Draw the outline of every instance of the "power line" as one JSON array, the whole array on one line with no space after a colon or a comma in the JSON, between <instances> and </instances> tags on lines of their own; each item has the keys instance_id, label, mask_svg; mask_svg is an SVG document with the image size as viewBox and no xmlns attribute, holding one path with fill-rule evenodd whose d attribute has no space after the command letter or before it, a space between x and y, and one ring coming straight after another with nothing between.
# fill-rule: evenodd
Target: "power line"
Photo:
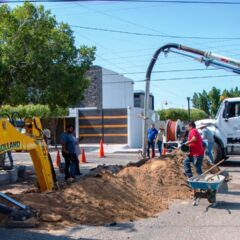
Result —
<instances>
[{"instance_id":1,"label":"power line","mask_svg":"<svg viewBox=\"0 0 240 240\"><path fill-rule=\"evenodd\" d=\"M233 77L239 77L239 75L233 74L229 75L216 75L202 76L186 77L170 78L155 79L151 79L151 82L155 82L170 81L175 81L186 80L203 79L216 78ZM105 82L102 84L108 84L125 83L133 83L144 82L147 80L134 80L130 81L130 80L128 81L119 81Z\"/></svg>"},{"instance_id":2,"label":"power line","mask_svg":"<svg viewBox=\"0 0 240 240\"><path fill-rule=\"evenodd\" d=\"M103 61L108 63L109 64L114 65L118 68L124 70L122 71L126 71L127 70L122 68L122 67L117 65L116 63L111 63L113 62L109 61L106 59L102 57L97 54L96 55L97 57L103 60ZM91 39L90 38L85 36L84 38L96 43L96 42ZM97 45L100 45L103 49L107 49L105 50L109 51L109 49L105 47L100 44Z\"/></svg>"},{"instance_id":3,"label":"power line","mask_svg":"<svg viewBox=\"0 0 240 240\"><path fill-rule=\"evenodd\" d=\"M232 1L194 1L170 0L105 0L102 2L118 2L137 3L159 3L178 4L205 4L224 5L240 5L240 2ZM28 2L99 2L99 0L28 0ZM6 1L0 1L0 3L22 3L26 1L24 0L10 0Z\"/></svg>"},{"instance_id":4,"label":"power line","mask_svg":"<svg viewBox=\"0 0 240 240\"><path fill-rule=\"evenodd\" d=\"M184 69L186 70L182 69L168 70L152 71L152 73L170 73L181 72L185 72L202 71L207 71L211 70L215 71L220 69L211 68L207 68L209 69ZM109 76L120 75L137 74L143 74L147 72L145 71L146 72L142 71L138 71L140 72L131 72L115 73L103 74L103 76ZM92 72L91 69L90 72Z\"/></svg>"},{"instance_id":5,"label":"power line","mask_svg":"<svg viewBox=\"0 0 240 240\"><path fill-rule=\"evenodd\" d=\"M106 58L110 61L112 61L122 59L137 58L137 60L138 62L144 59L140 58L143 57L151 58L154 52L156 51L157 47L154 48L144 49L140 49L134 50L114 52L114 54L124 54L124 56L120 56L112 58ZM222 49L224 46L224 52L228 52L232 54L232 56L238 56L240 55L239 53L235 53L239 50L231 48L233 49L226 50L226 47L238 46L240 44L229 44L227 45L223 45L215 46L217 45L212 46L208 46L207 49L212 49L210 50L218 49ZM131 55L127 55L124 53L135 52L139 52L148 51L151 50L151 52L143 54ZM182 57L180 56L174 56L174 59ZM109 52L105 52L104 55L109 55ZM127 61L122 62L122 61L118 63L123 63ZM164 63L166 62L162 63L160 64L166 64ZM168 61L167 64L169 63ZM205 48L206 50L206 47Z\"/></svg>"},{"instance_id":6,"label":"power line","mask_svg":"<svg viewBox=\"0 0 240 240\"><path fill-rule=\"evenodd\" d=\"M174 35L160 34L142 33L138 32L134 32L118 30L109 29L93 27L81 26L73 25L69 25L74 28L79 28L88 30L101 31L114 33L118 33L132 35L144 36L153 37L162 37L167 38L186 39L193 39L210 40L240 40L240 37L209 37L191 36L180 36Z\"/></svg>"},{"instance_id":7,"label":"power line","mask_svg":"<svg viewBox=\"0 0 240 240\"><path fill-rule=\"evenodd\" d=\"M202 76L186 77L171 78L159 79L153 79L150 81L169 81L182 80L186 80L201 79L216 78L231 77L239 77L239 75L233 74L229 75L218 75L212 76L214 75L206 76Z\"/></svg>"},{"instance_id":8,"label":"power line","mask_svg":"<svg viewBox=\"0 0 240 240\"><path fill-rule=\"evenodd\" d=\"M90 10L95 12L96 13L101 14L108 17L119 21L122 22L129 24L133 26L138 27L144 29L151 30L149 31L157 32L161 34L165 34L161 32L159 32L159 31L148 26L145 26L135 22L130 21L120 17L113 15L107 13L103 11L91 8L92 7L86 7L88 6L84 5L77 3L77 4L82 6L82 7Z\"/></svg>"}]
</instances>

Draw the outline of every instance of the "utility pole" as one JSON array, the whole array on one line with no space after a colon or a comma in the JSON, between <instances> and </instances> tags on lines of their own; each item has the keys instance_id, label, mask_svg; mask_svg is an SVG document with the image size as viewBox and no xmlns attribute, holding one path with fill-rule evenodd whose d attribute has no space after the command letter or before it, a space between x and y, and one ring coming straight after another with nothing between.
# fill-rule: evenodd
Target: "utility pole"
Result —
<instances>
[{"instance_id":1,"label":"utility pole","mask_svg":"<svg viewBox=\"0 0 240 240\"><path fill-rule=\"evenodd\" d=\"M188 105L188 120L190 123L190 97L187 97Z\"/></svg>"}]
</instances>

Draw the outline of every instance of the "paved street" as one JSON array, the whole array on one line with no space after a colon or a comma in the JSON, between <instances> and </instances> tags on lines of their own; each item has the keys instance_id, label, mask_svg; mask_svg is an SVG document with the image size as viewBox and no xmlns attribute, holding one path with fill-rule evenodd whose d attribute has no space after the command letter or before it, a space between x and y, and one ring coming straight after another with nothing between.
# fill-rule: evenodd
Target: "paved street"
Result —
<instances>
[{"instance_id":1,"label":"paved street","mask_svg":"<svg viewBox=\"0 0 240 240\"><path fill-rule=\"evenodd\" d=\"M34 230L25 230L1 229L0 240L14 239L33 239L37 240L44 239L48 240L63 239L84 239L88 240L107 239L153 239L170 240L174 239L195 240L210 239L226 240L224 239L238 240L240 235L240 171L240 160L236 158L227 161L221 168L227 168L226 173L233 178L232 180L224 184L217 195L218 204L215 208L209 207L207 200L201 200L199 206L192 206L192 200L180 201L176 201L170 204L170 209L161 213L156 218L145 219L135 222L130 222L114 225L116 226L103 226L99 227L87 226L77 226L73 228L64 229L60 231L50 231L50 232ZM105 163L116 164L128 162L137 158L137 154L117 155L113 154L104 159L98 159L96 153L89 153L88 158L90 163L83 166L82 169L86 170L100 163ZM29 161L20 158L27 154L23 153L18 161Z\"/></svg>"},{"instance_id":2,"label":"paved street","mask_svg":"<svg viewBox=\"0 0 240 240\"><path fill-rule=\"evenodd\" d=\"M96 151L97 152L91 151L93 152L85 152L87 163L79 165L83 174L87 173L91 168L95 168L96 167L100 164L113 165L118 164L125 165L130 162L135 162L141 159L141 156L137 153L126 153L128 154L120 153L116 153L106 152L104 158L99 158L98 156L98 152ZM18 165L25 165L29 167L31 169L33 165L29 153L14 153L13 155L15 164ZM55 161L57 153L58 152L54 151L50 153L51 155L52 160L55 166ZM64 162L64 160L61 156L61 161Z\"/></svg>"}]
</instances>

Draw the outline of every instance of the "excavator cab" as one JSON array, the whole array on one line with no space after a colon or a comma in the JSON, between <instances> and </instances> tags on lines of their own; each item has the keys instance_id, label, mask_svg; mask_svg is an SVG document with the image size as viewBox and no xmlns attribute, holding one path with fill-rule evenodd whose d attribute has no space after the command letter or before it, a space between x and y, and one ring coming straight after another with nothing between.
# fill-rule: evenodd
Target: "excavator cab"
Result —
<instances>
[{"instance_id":1,"label":"excavator cab","mask_svg":"<svg viewBox=\"0 0 240 240\"><path fill-rule=\"evenodd\" d=\"M8 151L16 150L14 151L27 151L30 155L33 163L38 185L41 192L46 191L52 191L57 184L56 176L52 162L51 157L48 151L47 145L45 141L41 123L39 117L21 119L18 113L13 113L11 117L9 115L5 114L0 117L0 154L4 154ZM32 209L25 205L20 203L3 193L0 193L0 199L2 199L3 203L0 203L0 213L8 215L8 222L7 220L9 226L26 227L31 227L36 225L34 220L28 221L36 216ZM17 114L17 120L14 118ZM13 205L16 207L11 207Z\"/></svg>"}]
</instances>

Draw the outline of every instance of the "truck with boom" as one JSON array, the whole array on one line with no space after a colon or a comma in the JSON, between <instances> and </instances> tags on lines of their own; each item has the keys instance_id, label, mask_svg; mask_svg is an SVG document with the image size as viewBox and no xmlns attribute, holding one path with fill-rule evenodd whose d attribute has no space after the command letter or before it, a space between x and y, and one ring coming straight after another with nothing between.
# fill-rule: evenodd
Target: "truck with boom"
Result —
<instances>
[{"instance_id":1,"label":"truck with boom","mask_svg":"<svg viewBox=\"0 0 240 240\"><path fill-rule=\"evenodd\" d=\"M207 125L214 135L215 142L214 151L214 159L216 163L225 157L226 160L229 155L240 155L240 97L238 98L233 98L225 99L222 103L217 114L215 119L211 119L198 121L196 123L197 126L203 123ZM232 72L236 74L240 74L240 61L238 60L223 56L207 51L200 50L179 44L173 43L169 43L157 49L152 58L149 64L146 74L145 98L144 107L144 114L143 118L144 122L143 139L143 157L146 158L146 148L147 138L146 134L148 125L147 125L149 105L149 94L151 75L154 66L161 52L166 55L170 53L178 54L192 59L201 63L205 64L206 67L212 66L216 68ZM178 129L175 123L173 127L169 126L169 129L172 129L173 135L177 135ZM174 141L175 139L178 137L174 137Z\"/></svg>"}]
</instances>

